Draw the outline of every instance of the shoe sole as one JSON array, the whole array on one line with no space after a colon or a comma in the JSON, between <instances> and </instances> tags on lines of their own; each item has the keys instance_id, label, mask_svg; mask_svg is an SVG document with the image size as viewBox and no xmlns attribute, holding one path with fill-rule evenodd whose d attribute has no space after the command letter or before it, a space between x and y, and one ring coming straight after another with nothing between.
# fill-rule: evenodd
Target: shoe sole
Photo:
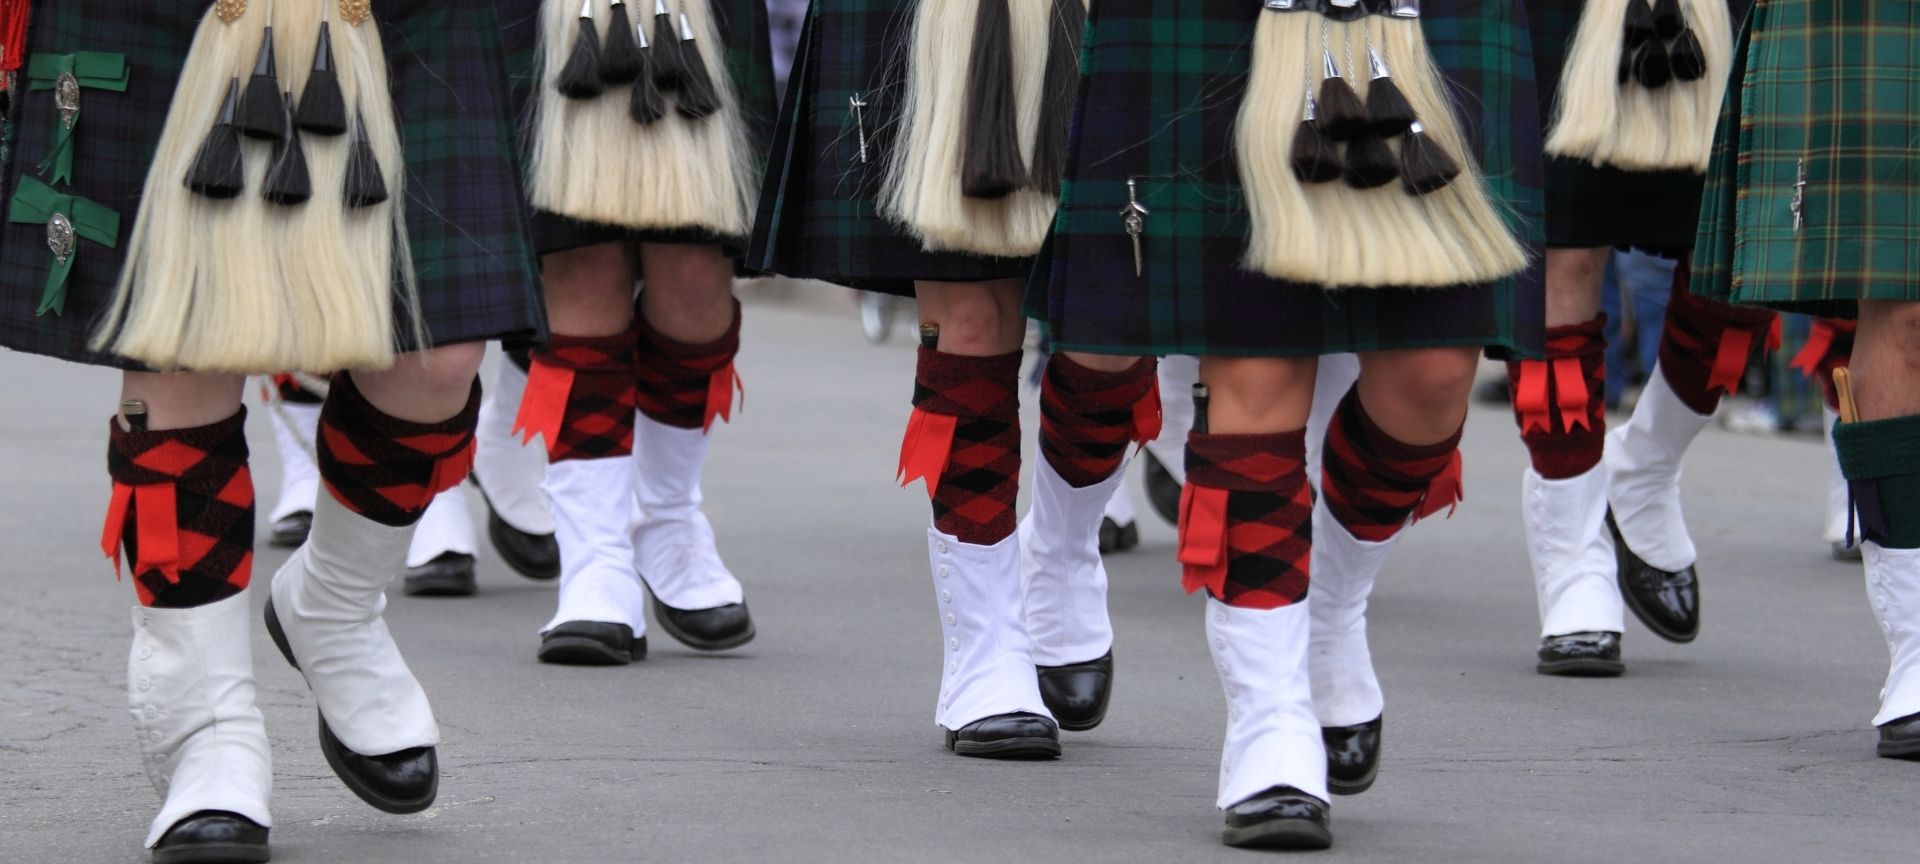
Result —
<instances>
[{"instance_id":1,"label":"shoe sole","mask_svg":"<svg viewBox=\"0 0 1920 864\"><path fill-rule=\"evenodd\" d=\"M1054 715L1059 728L1064 731L1082 732L1093 730L1103 722L1106 713L1104 709L1096 716L1086 720L1069 721L1061 717L1060 712L1054 710L1050 704L1047 709Z\"/></svg>"},{"instance_id":2,"label":"shoe sole","mask_svg":"<svg viewBox=\"0 0 1920 864\"><path fill-rule=\"evenodd\" d=\"M1628 556L1638 557L1628 547L1609 508L1605 520L1616 550L1616 585L1627 607L1648 630L1663 640L1678 644L1686 644L1695 640L1699 632L1697 618L1693 632L1683 632L1674 630L1659 621L1645 608L1637 594L1630 590L1626 576Z\"/></svg>"},{"instance_id":3,"label":"shoe sole","mask_svg":"<svg viewBox=\"0 0 1920 864\"><path fill-rule=\"evenodd\" d=\"M544 638L536 657L540 662L561 665L588 666L604 666L627 665L634 661L631 650L623 651L598 640L582 636L560 636Z\"/></svg>"},{"instance_id":4,"label":"shoe sole","mask_svg":"<svg viewBox=\"0 0 1920 864\"><path fill-rule=\"evenodd\" d=\"M208 844L194 844L165 848L154 848L151 853L152 864L263 864L272 860L268 846L236 843L212 843Z\"/></svg>"},{"instance_id":5,"label":"shoe sole","mask_svg":"<svg viewBox=\"0 0 1920 864\"><path fill-rule=\"evenodd\" d=\"M474 596L477 592L477 586L471 575L463 577L454 576L406 577L403 584L403 593L407 596L438 597L457 597Z\"/></svg>"},{"instance_id":6,"label":"shoe sole","mask_svg":"<svg viewBox=\"0 0 1920 864\"><path fill-rule=\"evenodd\" d=\"M394 799L381 795L367 786L340 761L334 749L327 744L328 731L324 714L316 709L319 742L322 753L337 778L352 792L364 802L384 812L396 814L411 814L427 809L437 797L437 771L433 787L421 799ZM273 642L285 660L296 671L301 671L275 611L271 597L263 610L266 628Z\"/></svg>"},{"instance_id":7,"label":"shoe sole","mask_svg":"<svg viewBox=\"0 0 1920 864\"><path fill-rule=\"evenodd\" d=\"M1354 781L1337 781L1330 777L1327 782L1329 793L1338 796L1354 796L1368 791L1374 784L1377 778L1379 767L1377 761L1369 768L1368 773L1361 779Z\"/></svg>"},{"instance_id":8,"label":"shoe sole","mask_svg":"<svg viewBox=\"0 0 1920 864\"><path fill-rule=\"evenodd\" d=\"M544 568L531 567L523 561L512 556L505 551L511 546L502 539L506 532L524 533L512 528L497 513L482 484L475 480L472 485L479 491L488 510L487 529L489 541L505 563L522 577L537 581L550 581L558 578L560 574L558 567Z\"/></svg>"},{"instance_id":9,"label":"shoe sole","mask_svg":"<svg viewBox=\"0 0 1920 864\"><path fill-rule=\"evenodd\" d=\"M1332 836L1328 828L1310 820L1298 819L1277 819L1255 825L1226 829L1223 836L1224 845L1240 848L1297 849L1326 849L1332 846Z\"/></svg>"},{"instance_id":10,"label":"shoe sole","mask_svg":"<svg viewBox=\"0 0 1920 864\"><path fill-rule=\"evenodd\" d=\"M1542 661L1537 664L1537 674L1560 677L1583 677L1592 678L1621 676L1625 670L1625 662L1582 659L1573 660Z\"/></svg>"},{"instance_id":11,"label":"shoe sole","mask_svg":"<svg viewBox=\"0 0 1920 864\"><path fill-rule=\"evenodd\" d=\"M670 636L685 646L696 650L713 652L733 649L750 643L758 633L750 618L747 627L741 634L721 640L709 641L696 638L677 627L668 615L662 614L661 610L663 605L656 599L650 596L649 600L656 624Z\"/></svg>"},{"instance_id":12,"label":"shoe sole","mask_svg":"<svg viewBox=\"0 0 1920 864\"><path fill-rule=\"evenodd\" d=\"M1062 750L1058 741L1046 738L1011 738L987 742L954 741L948 745L956 755L969 757L1008 760L1045 760L1060 757Z\"/></svg>"},{"instance_id":13,"label":"shoe sole","mask_svg":"<svg viewBox=\"0 0 1920 864\"><path fill-rule=\"evenodd\" d=\"M1877 756L1884 758L1908 760L1920 760L1920 741L1893 743L1881 742L1876 745Z\"/></svg>"}]
</instances>

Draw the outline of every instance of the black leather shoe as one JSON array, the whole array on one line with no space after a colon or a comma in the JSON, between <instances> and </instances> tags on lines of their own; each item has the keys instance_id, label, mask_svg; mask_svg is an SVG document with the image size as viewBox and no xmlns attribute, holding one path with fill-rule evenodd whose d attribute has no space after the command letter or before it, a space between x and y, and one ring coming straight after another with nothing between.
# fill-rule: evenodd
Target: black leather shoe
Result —
<instances>
[{"instance_id":1,"label":"black leather shoe","mask_svg":"<svg viewBox=\"0 0 1920 864\"><path fill-rule=\"evenodd\" d=\"M475 562L471 555L454 552L446 552L417 567L411 567L406 570L403 586L403 593L409 596L470 596L476 593Z\"/></svg>"},{"instance_id":2,"label":"black leather shoe","mask_svg":"<svg viewBox=\"0 0 1920 864\"><path fill-rule=\"evenodd\" d=\"M1322 727L1323 740L1328 758L1328 790L1335 795L1356 795L1368 790L1376 780L1381 742L1382 718L1378 718L1358 725L1339 727Z\"/></svg>"},{"instance_id":3,"label":"black leather shoe","mask_svg":"<svg viewBox=\"0 0 1920 864\"><path fill-rule=\"evenodd\" d=\"M1105 554L1128 551L1138 546L1140 542L1139 532L1137 522L1129 522L1124 525L1119 524L1111 518L1104 516L1098 533L1098 549L1101 554Z\"/></svg>"},{"instance_id":4,"label":"black leather shoe","mask_svg":"<svg viewBox=\"0 0 1920 864\"><path fill-rule=\"evenodd\" d=\"M475 476L473 485L480 490L488 509L487 532L490 541L501 558L513 570L526 578L544 581L556 579L560 574L560 560L557 542L553 534L536 534L524 532L512 526L499 516L487 495L484 485Z\"/></svg>"},{"instance_id":5,"label":"black leather shoe","mask_svg":"<svg viewBox=\"0 0 1920 864\"><path fill-rule=\"evenodd\" d=\"M757 633L745 603L728 604L708 609L682 610L670 607L649 594L649 600L656 622L671 636L688 647L704 651L719 651L739 647L751 641Z\"/></svg>"},{"instance_id":6,"label":"black leather shoe","mask_svg":"<svg viewBox=\"0 0 1920 864\"><path fill-rule=\"evenodd\" d=\"M1678 643L1691 642L1699 633L1699 603L1697 577L1692 565L1677 572L1664 571L1649 565L1632 552L1623 538L1609 509L1606 519L1616 552L1618 583L1627 606L1644 625L1661 638Z\"/></svg>"},{"instance_id":7,"label":"black leather shoe","mask_svg":"<svg viewBox=\"0 0 1920 864\"><path fill-rule=\"evenodd\" d=\"M1574 633L1544 637L1537 653L1538 663L1537 670L1540 674L1575 677L1612 677L1621 675L1625 668L1620 652L1620 633L1608 631L1584 631Z\"/></svg>"},{"instance_id":8,"label":"black leather shoe","mask_svg":"<svg viewBox=\"0 0 1920 864\"><path fill-rule=\"evenodd\" d=\"M646 637L635 638L631 628L626 624L586 621L570 621L561 623L543 634L537 657L541 662L566 665L622 665L645 659L647 652Z\"/></svg>"},{"instance_id":9,"label":"black leather shoe","mask_svg":"<svg viewBox=\"0 0 1920 864\"><path fill-rule=\"evenodd\" d=\"M1056 722L1032 713L1019 712L988 717L963 726L960 730L946 732L946 745L958 755L999 759L1049 759L1058 757L1061 753Z\"/></svg>"},{"instance_id":10,"label":"black leather shoe","mask_svg":"<svg viewBox=\"0 0 1920 864\"><path fill-rule=\"evenodd\" d=\"M240 815L226 811L202 810L193 813L173 824L154 846L151 853L154 864L257 864L271 860L268 842L269 830Z\"/></svg>"},{"instance_id":11,"label":"black leather shoe","mask_svg":"<svg viewBox=\"0 0 1920 864\"><path fill-rule=\"evenodd\" d=\"M405 814L420 812L431 806L437 794L437 752L432 746L410 748L386 754L362 755L347 748L332 734L323 713L319 712L318 735L322 753L338 778L353 792L369 805L388 813ZM270 598L264 608L265 623L270 636L285 660L298 672L298 666Z\"/></svg>"},{"instance_id":12,"label":"black leather shoe","mask_svg":"<svg viewBox=\"0 0 1920 864\"><path fill-rule=\"evenodd\" d=\"M1877 755L1886 758L1913 760L1920 760L1920 714L1912 714L1889 722L1878 727L1879 731L1879 740L1877 746Z\"/></svg>"},{"instance_id":13,"label":"black leather shoe","mask_svg":"<svg viewBox=\"0 0 1920 864\"><path fill-rule=\"evenodd\" d=\"M1038 666L1038 683L1043 702L1056 719L1061 730L1084 731L1096 728L1103 720L1110 700L1113 672L1113 655L1110 651L1098 659L1085 663L1056 666Z\"/></svg>"},{"instance_id":14,"label":"black leather shoe","mask_svg":"<svg viewBox=\"0 0 1920 864\"><path fill-rule=\"evenodd\" d=\"M313 515L310 511L298 511L276 521L270 526L269 545L276 548L296 548L304 544L310 532Z\"/></svg>"},{"instance_id":15,"label":"black leather shoe","mask_svg":"<svg viewBox=\"0 0 1920 864\"><path fill-rule=\"evenodd\" d=\"M1177 525L1182 487L1165 466L1151 451L1142 449L1141 456L1147 498L1152 509L1169 525Z\"/></svg>"},{"instance_id":16,"label":"black leather shoe","mask_svg":"<svg viewBox=\"0 0 1920 864\"><path fill-rule=\"evenodd\" d=\"M1327 849L1333 844L1329 826L1329 804L1290 786L1276 786L1228 808L1225 819L1224 844L1232 847L1291 849Z\"/></svg>"}]
</instances>

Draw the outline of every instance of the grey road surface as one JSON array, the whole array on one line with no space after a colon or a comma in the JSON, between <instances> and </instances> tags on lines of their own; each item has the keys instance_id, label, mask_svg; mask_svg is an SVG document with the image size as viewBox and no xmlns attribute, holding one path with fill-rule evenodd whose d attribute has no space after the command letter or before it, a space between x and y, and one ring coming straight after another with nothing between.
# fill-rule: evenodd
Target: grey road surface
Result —
<instances>
[{"instance_id":1,"label":"grey road surface","mask_svg":"<svg viewBox=\"0 0 1920 864\"><path fill-rule=\"evenodd\" d=\"M925 493L890 484L910 392L911 346L864 344L847 302L749 306L742 360L746 407L717 437L705 485L724 554L746 584L760 637L744 650L717 656L686 651L655 630L650 660L627 668L564 669L535 662L536 630L552 611L553 587L520 579L483 551L477 598L392 600L390 624L432 697L444 734L440 802L420 815L393 817L366 808L333 778L316 748L313 700L256 626L254 649L275 758L276 862L1075 862L1252 860L1220 845L1212 799L1225 711L1202 636L1199 600L1179 592L1170 528L1142 509L1143 546L1110 559L1119 681L1106 725L1068 736L1059 762L1006 764L952 757L931 721L940 654L924 548ZM1874 759L1870 718L1887 659L1854 566L1831 562L1817 536L1826 458L1815 441L1706 433L1687 464L1690 516L1703 558L1705 632L1694 645L1670 646L1630 623L1625 678L1565 681L1533 674L1537 623L1516 508L1523 455L1508 413L1477 406L1465 437L1467 502L1454 517L1414 527L1381 579L1373 611L1375 650L1388 699L1383 773L1371 793L1334 802L1336 848L1317 860L1419 862L1907 861L1919 842L1920 765ZM0 862L133 862L157 800L141 773L124 703L129 584L116 582L96 548L108 489L102 461L114 374L11 354L0 360L0 833ZM255 411L255 466L264 513L277 482L272 446ZM262 586L285 555L261 546L254 571Z\"/></svg>"}]
</instances>

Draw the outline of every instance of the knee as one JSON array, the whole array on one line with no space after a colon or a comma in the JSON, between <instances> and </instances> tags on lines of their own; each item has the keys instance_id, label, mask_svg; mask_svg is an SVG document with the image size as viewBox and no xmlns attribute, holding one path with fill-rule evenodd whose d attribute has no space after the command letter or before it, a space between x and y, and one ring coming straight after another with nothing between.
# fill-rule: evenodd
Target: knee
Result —
<instances>
[{"instance_id":1,"label":"knee","mask_svg":"<svg viewBox=\"0 0 1920 864\"><path fill-rule=\"evenodd\" d=\"M382 374L398 376L407 379L413 389L441 392L464 391L470 387L477 376L485 350L484 343L473 342L442 346L402 356L393 368Z\"/></svg>"},{"instance_id":2,"label":"knee","mask_svg":"<svg viewBox=\"0 0 1920 864\"><path fill-rule=\"evenodd\" d=\"M1293 359L1269 358L1208 358L1202 363L1203 380L1209 391L1209 412L1215 431L1284 430L1295 428L1303 423L1305 407L1310 404L1317 362L1315 358ZM1234 422L1224 424L1217 421L1235 417Z\"/></svg>"},{"instance_id":3,"label":"knee","mask_svg":"<svg viewBox=\"0 0 1920 864\"><path fill-rule=\"evenodd\" d=\"M939 348L944 352L976 356L1003 354L1019 348L1024 322L1016 310L1007 307L992 296L983 294L957 299L946 307L945 313L937 323L940 327Z\"/></svg>"},{"instance_id":4,"label":"knee","mask_svg":"<svg viewBox=\"0 0 1920 864\"><path fill-rule=\"evenodd\" d=\"M656 299L682 299L689 302L698 302L718 296L730 296L733 271L732 262L717 245L646 244L640 249L645 287L649 295Z\"/></svg>"},{"instance_id":5,"label":"knee","mask_svg":"<svg viewBox=\"0 0 1920 864\"><path fill-rule=\"evenodd\" d=\"M1863 313L1873 314L1880 318L1878 330L1888 351L1899 357L1908 368L1920 368L1920 302L1905 302L1901 303L1875 304L1884 307L1870 311L1863 305Z\"/></svg>"},{"instance_id":6,"label":"knee","mask_svg":"<svg viewBox=\"0 0 1920 864\"><path fill-rule=\"evenodd\" d=\"M1367 372L1399 402L1423 415L1450 415L1469 399L1478 367L1478 353L1472 348L1435 348L1388 352L1382 356L1366 358Z\"/></svg>"}]
</instances>

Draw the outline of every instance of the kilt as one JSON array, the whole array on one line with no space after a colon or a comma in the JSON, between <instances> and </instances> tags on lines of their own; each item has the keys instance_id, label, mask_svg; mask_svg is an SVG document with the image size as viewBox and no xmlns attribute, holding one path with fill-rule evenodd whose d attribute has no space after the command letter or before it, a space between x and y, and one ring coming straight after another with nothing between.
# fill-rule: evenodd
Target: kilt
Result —
<instances>
[{"instance_id":1,"label":"kilt","mask_svg":"<svg viewBox=\"0 0 1920 864\"><path fill-rule=\"evenodd\" d=\"M911 296L913 280L967 282L1028 276L1032 259L924 252L919 241L878 215L876 200L899 118L904 87L902 62L910 40L915 4L912 0L814 0L804 24L779 119L746 262L749 268L796 278L810 278L871 290ZM857 117L849 101L857 95L867 103ZM867 140L868 160L860 160L861 130Z\"/></svg>"},{"instance_id":2,"label":"kilt","mask_svg":"<svg viewBox=\"0 0 1920 864\"><path fill-rule=\"evenodd\" d=\"M436 0L375 0L374 11L385 47L404 149L407 229L426 331L434 344L543 337L545 322L517 167L499 24L492 3ZM206 4L145 0L68 0L36 4L27 42L31 53L99 52L124 53L129 71L126 91L84 88L74 142L73 183L58 187L120 213L117 248L82 240L74 257L63 314L35 315L53 260L42 225L8 222L0 241L0 346L98 365L136 367L124 358L92 352L87 346L116 283L148 170L182 66ZM17 154L6 185L11 191L51 149L58 120L51 91L24 92L12 105ZM411 329L402 318L397 328L406 340Z\"/></svg>"},{"instance_id":3,"label":"kilt","mask_svg":"<svg viewBox=\"0 0 1920 864\"><path fill-rule=\"evenodd\" d=\"M754 153L764 154L776 117L776 99L767 12L763 0L710 0L726 47L726 66L742 105L742 113ZM536 210L532 218L536 247L541 254L630 239L646 242L722 245L735 257L743 255L746 238L720 236L703 229L637 232L617 226L594 223ZM541 0L514 0L501 4L510 73L512 101L521 144L519 153L523 177L535 98L553 98L538 84L536 63ZM652 4L636 0L628 6L651 23Z\"/></svg>"},{"instance_id":4,"label":"kilt","mask_svg":"<svg viewBox=\"0 0 1920 864\"><path fill-rule=\"evenodd\" d=\"M1920 165L1912 149L1916 115L1920 117L1920 66L1912 47L1920 42L1920 6L1870 0L1759 0L1738 45L1733 69L1738 84L1727 99L1717 132L1695 253L1692 291L1719 300L1836 317L1853 317L1858 299L1920 301Z\"/></svg>"},{"instance_id":5,"label":"kilt","mask_svg":"<svg viewBox=\"0 0 1920 864\"><path fill-rule=\"evenodd\" d=\"M1544 293L1537 266L1498 283L1437 289L1355 289L1336 291L1276 280L1240 267L1250 229L1234 156L1234 126L1250 63L1251 35L1264 6L1236 0L1099 0L1092 6L1079 99L1074 110L1066 181L1052 239L1036 268L1027 308L1047 323L1056 347L1097 353L1289 356L1436 346L1483 346L1500 355L1536 356L1544 347ZM1540 241L1540 135L1524 11L1515 0L1463 0L1424 7L1422 25L1496 200L1507 203L1519 236L1537 261ZM1120 223L1130 177L1139 178L1140 201L1150 212L1142 240L1147 277L1135 277L1132 244Z\"/></svg>"},{"instance_id":6,"label":"kilt","mask_svg":"<svg viewBox=\"0 0 1920 864\"><path fill-rule=\"evenodd\" d=\"M1547 157L1545 161L1547 245L1554 248L1633 247L1671 258L1689 248L1697 228L1697 214L1704 178L1687 170L1631 172L1574 159ZM1531 0L1528 4L1542 122L1551 123L1563 68L1584 4L1583 0ZM1749 0L1731 0L1733 20L1738 20Z\"/></svg>"}]
</instances>

